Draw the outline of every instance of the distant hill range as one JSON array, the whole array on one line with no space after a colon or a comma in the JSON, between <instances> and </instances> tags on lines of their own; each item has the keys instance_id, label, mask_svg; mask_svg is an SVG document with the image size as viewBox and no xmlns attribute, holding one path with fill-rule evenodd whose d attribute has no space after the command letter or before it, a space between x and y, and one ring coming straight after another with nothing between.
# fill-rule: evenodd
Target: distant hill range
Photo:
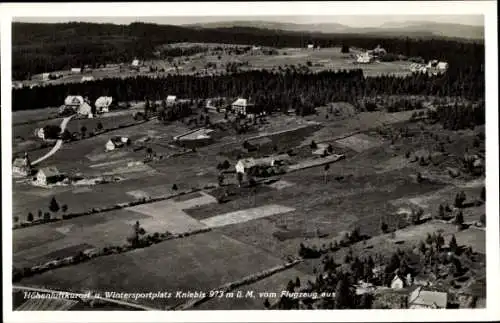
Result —
<instances>
[{"instance_id":1,"label":"distant hill range","mask_svg":"<svg viewBox=\"0 0 500 323\"><path fill-rule=\"evenodd\" d=\"M266 29L271 30L280 31L303 32L333 34L337 33L348 34L367 34L383 36L397 36L420 37L424 38L433 37L460 38L474 40L484 40L484 27L458 24L441 23L422 21L400 22L392 22L386 23L379 27L360 28L347 26L342 24L334 23L302 24L262 21L228 21L226 22L220 22L204 23L184 25L186 27L201 29L210 29L233 28L237 27Z\"/></svg>"}]
</instances>

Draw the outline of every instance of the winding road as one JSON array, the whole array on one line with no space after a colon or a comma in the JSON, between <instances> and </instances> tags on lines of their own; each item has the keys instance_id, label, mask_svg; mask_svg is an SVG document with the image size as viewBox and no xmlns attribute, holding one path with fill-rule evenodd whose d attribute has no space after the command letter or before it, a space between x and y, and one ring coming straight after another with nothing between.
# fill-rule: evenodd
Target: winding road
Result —
<instances>
[{"instance_id":1,"label":"winding road","mask_svg":"<svg viewBox=\"0 0 500 323\"><path fill-rule=\"evenodd\" d=\"M54 146L48 153L41 157L31 163L33 165L35 165L48 158L53 155L53 154L59 150L63 143L63 139L58 139L55 145ZM66 128L66 127L69 122L74 116L74 114L63 119L60 126L61 130L62 134Z\"/></svg>"}]
</instances>

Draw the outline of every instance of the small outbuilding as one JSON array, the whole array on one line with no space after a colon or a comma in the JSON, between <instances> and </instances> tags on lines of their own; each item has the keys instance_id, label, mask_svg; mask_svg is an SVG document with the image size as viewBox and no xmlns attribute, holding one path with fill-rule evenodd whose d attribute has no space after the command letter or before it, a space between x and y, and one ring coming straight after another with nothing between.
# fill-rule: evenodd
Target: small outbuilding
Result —
<instances>
[{"instance_id":1,"label":"small outbuilding","mask_svg":"<svg viewBox=\"0 0 500 323\"><path fill-rule=\"evenodd\" d=\"M112 151L118 148L120 148L126 145L130 144L130 139L126 137L113 137L109 139L105 146L106 151Z\"/></svg>"}]
</instances>

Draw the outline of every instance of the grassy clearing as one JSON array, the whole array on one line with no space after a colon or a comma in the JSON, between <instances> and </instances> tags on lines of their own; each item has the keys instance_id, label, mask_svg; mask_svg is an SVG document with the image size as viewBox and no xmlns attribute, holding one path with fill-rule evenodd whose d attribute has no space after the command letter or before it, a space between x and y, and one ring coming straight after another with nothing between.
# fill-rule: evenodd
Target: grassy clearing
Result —
<instances>
[{"instance_id":1,"label":"grassy clearing","mask_svg":"<svg viewBox=\"0 0 500 323\"><path fill-rule=\"evenodd\" d=\"M16 111L12 111L12 122L13 126L21 124L36 122L42 120L58 117L59 108L55 107L53 108L49 108L32 110Z\"/></svg>"},{"instance_id":2,"label":"grassy clearing","mask_svg":"<svg viewBox=\"0 0 500 323\"><path fill-rule=\"evenodd\" d=\"M342 146L345 146L350 149L359 152L369 149L377 147L383 144L383 142L370 137L365 134L359 134L341 139L336 141L336 143Z\"/></svg>"},{"instance_id":3,"label":"grassy clearing","mask_svg":"<svg viewBox=\"0 0 500 323\"><path fill-rule=\"evenodd\" d=\"M281 264L281 261L255 248L251 247L219 234L205 233L176 240L172 240L149 247L122 254L103 257L77 265L58 269L25 279L20 283L63 290L83 290L129 292L148 292L157 290L191 292L198 291L207 292L211 289L221 285L241 278L247 275ZM139 299L138 301L161 309L188 301L190 299L180 299L174 297L170 299Z\"/></svg>"}]
</instances>

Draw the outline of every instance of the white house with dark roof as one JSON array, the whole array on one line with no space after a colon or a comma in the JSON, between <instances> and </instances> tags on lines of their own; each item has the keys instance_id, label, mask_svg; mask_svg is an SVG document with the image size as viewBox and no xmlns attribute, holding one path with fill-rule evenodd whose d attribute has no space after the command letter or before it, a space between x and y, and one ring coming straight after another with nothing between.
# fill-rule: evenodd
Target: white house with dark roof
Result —
<instances>
[{"instance_id":1,"label":"white house with dark roof","mask_svg":"<svg viewBox=\"0 0 500 323\"><path fill-rule=\"evenodd\" d=\"M35 184L43 186L46 186L50 184L54 184L58 182L62 179L62 175L56 167L45 167L40 169L39 169L36 175L35 182Z\"/></svg>"}]
</instances>

